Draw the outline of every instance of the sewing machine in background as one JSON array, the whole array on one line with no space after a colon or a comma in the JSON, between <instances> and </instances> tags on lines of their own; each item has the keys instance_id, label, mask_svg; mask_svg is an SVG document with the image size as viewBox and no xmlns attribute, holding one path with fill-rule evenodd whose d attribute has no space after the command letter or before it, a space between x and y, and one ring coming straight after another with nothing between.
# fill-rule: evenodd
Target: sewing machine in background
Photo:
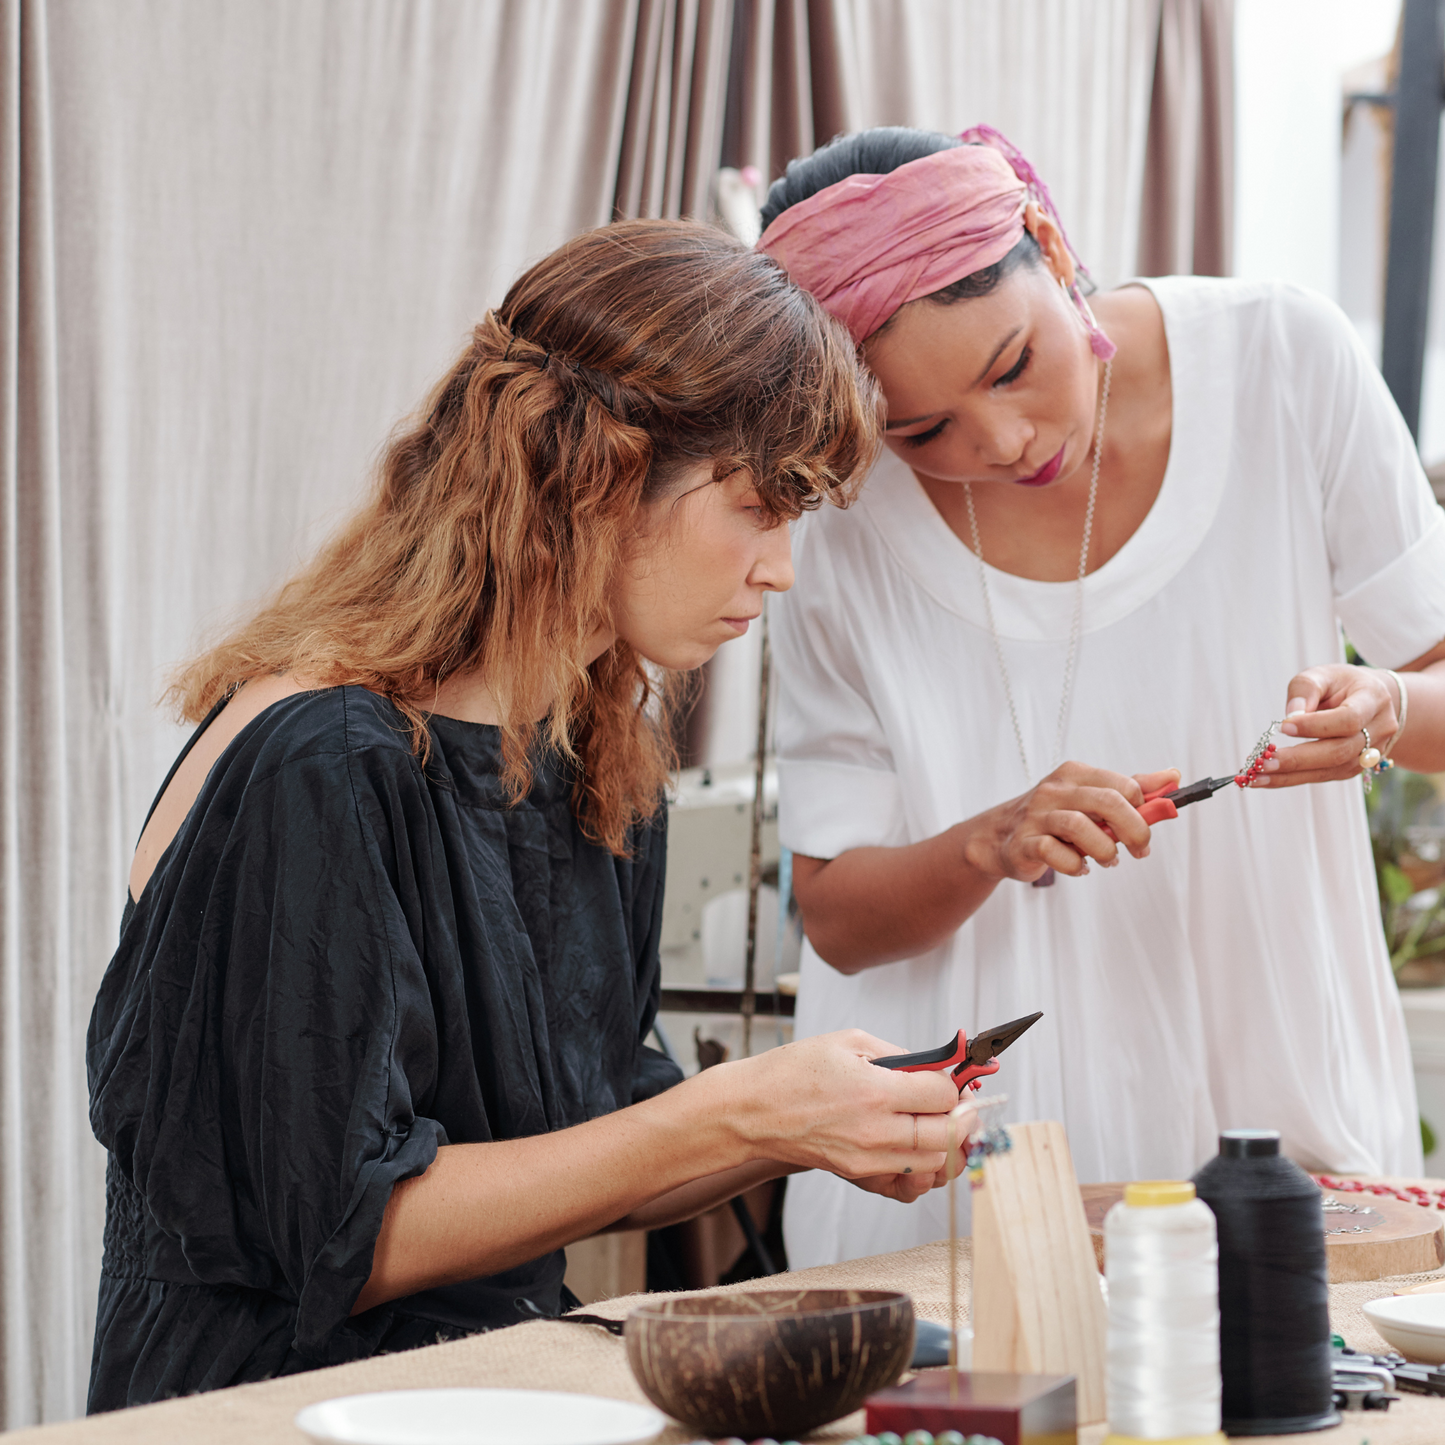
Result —
<instances>
[{"instance_id":1,"label":"sewing machine in background","mask_svg":"<svg viewBox=\"0 0 1445 1445\"><path fill-rule=\"evenodd\" d=\"M748 890L755 766L751 761L724 767L684 769L669 800L667 878L661 944L663 996L659 1025L679 1064L690 1074L698 1065L693 1032L724 1045L730 1057L740 1057L748 914ZM753 1053L791 1038L792 992L787 975L795 973L801 942L800 921L788 905L787 864L778 842L776 769L770 764L765 771L760 840ZM780 973L786 993L774 989Z\"/></svg>"}]
</instances>

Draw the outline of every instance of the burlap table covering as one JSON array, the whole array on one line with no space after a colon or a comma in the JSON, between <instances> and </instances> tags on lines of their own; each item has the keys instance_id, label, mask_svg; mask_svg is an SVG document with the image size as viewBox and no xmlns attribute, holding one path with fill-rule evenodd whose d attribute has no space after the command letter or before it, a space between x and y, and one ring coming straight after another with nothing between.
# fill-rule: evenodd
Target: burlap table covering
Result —
<instances>
[{"instance_id":1,"label":"burlap table covering","mask_svg":"<svg viewBox=\"0 0 1445 1445\"><path fill-rule=\"evenodd\" d=\"M629 1371L623 1341L596 1327L537 1321L430 1348L65 1423L11 1433L15 1445L220 1445L275 1441L298 1445L306 1439L293 1425L293 1417L304 1405L340 1395L396 1388L487 1386L572 1391L642 1401ZM937 1243L901 1252L724 1287L718 1293L761 1288L888 1288L909 1292L921 1317L946 1322L948 1309L948 1257L946 1243ZM1445 1445L1445 1398L1405 1395L1389 1411L1349 1414L1340 1427L1316 1434L1274 1438L1337 1445ZM1353 1346L1381 1353L1386 1348L1363 1316L1360 1305L1409 1285L1445 1275L1440 1273L1331 1287L1334 1328ZM817 1433L816 1440L839 1440L862 1431L861 1411ZM591 1306L592 1312L621 1319L641 1296L630 1296ZM678 1445L695 1437L674 1426L661 1437L660 1445ZM1080 1431L1081 1445L1099 1445L1106 1432L1102 1425ZM970 1258L967 1240L961 1244L960 1275L966 1300Z\"/></svg>"}]
</instances>

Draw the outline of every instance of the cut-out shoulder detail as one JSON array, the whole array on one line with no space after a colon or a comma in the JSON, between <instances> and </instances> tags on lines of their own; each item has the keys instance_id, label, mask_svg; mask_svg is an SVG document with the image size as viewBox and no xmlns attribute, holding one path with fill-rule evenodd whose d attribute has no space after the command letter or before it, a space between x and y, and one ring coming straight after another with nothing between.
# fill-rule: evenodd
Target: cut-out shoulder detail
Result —
<instances>
[{"instance_id":1,"label":"cut-out shoulder detail","mask_svg":"<svg viewBox=\"0 0 1445 1445\"><path fill-rule=\"evenodd\" d=\"M138 902L158 862L186 818L215 762L244 727L276 702L314 688L288 674L255 679L243 685L196 742L176 770L149 817L136 848L129 879L130 897Z\"/></svg>"}]
</instances>

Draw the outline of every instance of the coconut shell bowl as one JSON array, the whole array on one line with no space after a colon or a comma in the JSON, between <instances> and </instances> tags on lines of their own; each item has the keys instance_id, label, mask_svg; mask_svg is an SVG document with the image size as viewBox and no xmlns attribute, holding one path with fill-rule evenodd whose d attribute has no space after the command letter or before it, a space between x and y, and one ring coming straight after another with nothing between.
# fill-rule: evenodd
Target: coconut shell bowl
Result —
<instances>
[{"instance_id":1,"label":"coconut shell bowl","mask_svg":"<svg viewBox=\"0 0 1445 1445\"><path fill-rule=\"evenodd\" d=\"M913 1348L914 1314L910 1296L894 1291L824 1289L763 1291L653 1300L633 1310L625 1322L625 1340L631 1369L644 1394L665 1413L702 1435L795 1439L860 1407L867 1396L896 1382L908 1364Z\"/></svg>"}]
</instances>

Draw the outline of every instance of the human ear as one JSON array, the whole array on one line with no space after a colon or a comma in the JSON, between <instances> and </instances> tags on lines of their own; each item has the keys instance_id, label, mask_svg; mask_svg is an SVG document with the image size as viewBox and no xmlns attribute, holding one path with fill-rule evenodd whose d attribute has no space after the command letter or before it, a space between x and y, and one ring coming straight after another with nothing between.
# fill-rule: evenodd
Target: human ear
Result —
<instances>
[{"instance_id":1,"label":"human ear","mask_svg":"<svg viewBox=\"0 0 1445 1445\"><path fill-rule=\"evenodd\" d=\"M1043 213L1037 203L1029 202L1024 209L1024 226L1038 245L1044 264L1054 279L1060 282L1067 292L1074 284L1077 275L1074 261L1058 225L1048 216Z\"/></svg>"}]
</instances>

